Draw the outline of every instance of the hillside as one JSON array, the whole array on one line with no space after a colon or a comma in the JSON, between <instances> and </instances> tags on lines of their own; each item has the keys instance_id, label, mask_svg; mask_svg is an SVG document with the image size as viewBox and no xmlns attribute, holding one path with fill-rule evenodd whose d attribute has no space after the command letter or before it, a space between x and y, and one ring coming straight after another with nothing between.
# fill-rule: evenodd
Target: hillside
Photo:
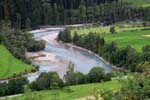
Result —
<instances>
[{"instance_id":1,"label":"hillside","mask_svg":"<svg viewBox=\"0 0 150 100\"><path fill-rule=\"evenodd\" d=\"M0 45L0 79L8 78L9 77L13 76L14 73L18 74L25 71L26 70L31 70L32 68L32 66L26 64L17 59L13 56L12 56L8 50L2 45Z\"/></svg>"}]
</instances>

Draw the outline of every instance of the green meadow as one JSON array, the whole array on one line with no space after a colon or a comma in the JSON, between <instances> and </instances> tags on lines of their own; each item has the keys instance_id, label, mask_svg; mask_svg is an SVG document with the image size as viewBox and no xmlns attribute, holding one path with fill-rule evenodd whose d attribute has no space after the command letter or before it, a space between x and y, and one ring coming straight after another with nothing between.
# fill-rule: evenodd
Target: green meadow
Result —
<instances>
[{"instance_id":1,"label":"green meadow","mask_svg":"<svg viewBox=\"0 0 150 100\"><path fill-rule=\"evenodd\" d=\"M32 68L32 66L28 65L17 59L13 56L11 54L3 45L0 45L0 79L3 79L11 77L15 74L13 73L18 74L25 71L26 70L31 70Z\"/></svg>"},{"instance_id":2,"label":"green meadow","mask_svg":"<svg viewBox=\"0 0 150 100\"><path fill-rule=\"evenodd\" d=\"M145 7L150 6L150 0L120 0L120 2L125 2L133 5L139 7Z\"/></svg>"},{"instance_id":3,"label":"green meadow","mask_svg":"<svg viewBox=\"0 0 150 100\"><path fill-rule=\"evenodd\" d=\"M114 90L120 89L122 85L121 84L120 82L116 81L110 81L108 82L99 83L91 84L86 84L82 85L72 86L69 87L69 92L68 89L56 90L49 90L37 92L37 93L41 95L39 96L43 99L40 100L56 100L57 97L57 100L72 100L88 96L94 95L96 91L100 91L107 90L111 89ZM19 96L21 97L18 97L10 99L8 100L23 100L23 96Z\"/></svg>"},{"instance_id":4,"label":"green meadow","mask_svg":"<svg viewBox=\"0 0 150 100\"><path fill-rule=\"evenodd\" d=\"M150 30L141 30L145 28L143 27L126 27L122 28L116 27L116 34L112 34L109 32L110 28L111 27L90 27L92 28L76 29L76 28L71 31L73 34L76 31L79 35L86 34L90 32L94 32L101 35L103 38L104 36L105 41L108 43L112 42L112 41L116 42L119 47L125 47L129 45L134 48L138 51L141 51L141 48L146 45L150 45Z\"/></svg>"},{"instance_id":5,"label":"green meadow","mask_svg":"<svg viewBox=\"0 0 150 100\"><path fill-rule=\"evenodd\" d=\"M124 32L120 32L116 34L102 34L102 37L104 37L107 43L108 41L109 43L113 41L117 43L119 47L124 47L129 45L134 48L138 51L141 51L141 48L146 45L150 45L150 30L147 30L143 31L132 31Z\"/></svg>"}]
</instances>

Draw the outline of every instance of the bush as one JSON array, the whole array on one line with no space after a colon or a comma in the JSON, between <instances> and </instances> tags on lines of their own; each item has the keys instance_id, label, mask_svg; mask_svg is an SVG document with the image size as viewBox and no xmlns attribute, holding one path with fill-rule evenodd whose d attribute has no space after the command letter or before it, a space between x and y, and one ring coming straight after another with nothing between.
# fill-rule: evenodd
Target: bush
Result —
<instances>
[{"instance_id":1,"label":"bush","mask_svg":"<svg viewBox=\"0 0 150 100\"><path fill-rule=\"evenodd\" d=\"M149 76L141 75L137 75L137 73L134 77L130 78L127 79L122 82L123 83L122 87L123 86L119 91L115 91L115 92L111 90L105 91L100 93L104 100L149 100L150 98L150 90L149 92L150 86L150 78Z\"/></svg>"},{"instance_id":2,"label":"bush","mask_svg":"<svg viewBox=\"0 0 150 100\"><path fill-rule=\"evenodd\" d=\"M24 85L28 84L29 83L27 79L27 78L20 77L20 78L13 79L8 81L8 83L0 83L0 96L13 95L14 94L23 93L24 88L23 90Z\"/></svg>"},{"instance_id":3,"label":"bush","mask_svg":"<svg viewBox=\"0 0 150 100\"><path fill-rule=\"evenodd\" d=\"M147 45L143 47L142 50L144 52L150 52L150 45Z\"/></svg>"},{"instance_id":4,"label":"bush","mask_svg":"<svg viewBox=\"0 0 150 100\"><path fill-rule=\"evenodd\" d=\"M34 52L42 50L45 48L45 41L41 41L43 40L39 41L33 41L31 45L28 46L27 50L30 52Z\"/></svg>"},{"instance_id":5,"label":"bush","mask_svg":"<svg viewBox=\"0 0 150 100\"><path fill-rule=\"evenodd\" d=\"M3 43L14 56L25 61L26 63L25 57L26 59L25 54L25 53L27 50L32 52L37 51L43 50L45 47L45 42L43 41L37 41L33 39L33 35L30 33L25 33L17 31L18 32L8 32L4 34L3 35L4 39L3 37Z\"/></svg>"},{"instance_id":6,"label":"bush","mask_svg":"<svg viewBox=\"0 0 150 100\"><path fill-rule=\"evenodd\" d=\"M110 33L115 34L116 32L115 27L113 25L110 29Z\"/></svg>"},{"instance_id":7,"label":"bush","mask_svg":"<svg viewBox=\"0 0 150 100\"><path fill-rule=\"evenodd\" d=\"M60 78L56 72L50 72L48 73L41 73L37 80L36 81L31 83L31 85L30 85L33 90L43 90L50 89L59 88L63 88L64 87L64 83L63 82Z\"/></svg>"},{"instance_id":8,"label":"bush","mask_svg":"<svg viewBox=\"0 0 150 100\"><path fill-rule=\"evenodd\" d=\"M95 82L99 82L103 80L104 80L105 72L104 74L104 69L103 69L99 67L95 67L93 68L92 68L88 74L89 82L93 82L91 83Z\"/></svg>"},{"instance_id":9,"label":"bush","mask_svg":"<svg viewBox=\"0 0 150 100\"><path fill-rule=\"evenodd\" d=\"M0 34L0 45L2 43L3 39L1 33Z\"/></svg>"}]
</instances>

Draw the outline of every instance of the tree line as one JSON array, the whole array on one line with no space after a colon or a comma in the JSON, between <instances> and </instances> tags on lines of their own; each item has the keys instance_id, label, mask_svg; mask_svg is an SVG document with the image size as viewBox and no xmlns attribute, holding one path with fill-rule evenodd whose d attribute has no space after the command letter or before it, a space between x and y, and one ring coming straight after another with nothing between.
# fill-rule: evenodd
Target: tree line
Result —
<instances>
[{"instance_id":1,"label":"tree line","mask_svg":"<svg viewBox=\"0 0 150 100\"><path fill-rule=\"evenodd\" d=\"M32 98L41 98L40 94L34 94L30 91L52 90L50 89L66 89L64 90L70 92L73 90L70 90L69 86L74 85L102 82L109 81L113 78L117 77L123 85L122 86L120 90L116 90L116 91L110 89L96 92L95 96L101 94L102 97L106 100L111 100L109 99L116 100L129 100L135 98L135 100L140 99L146 99L150 98L149 94L150 94L149 90L150 76L149 77L150 71L150 62L146 62L140 65L144 68L144 71L140 74L131 74L126 78L122 77L127 74L119 72L104 73L104 71L102 68L98 67L94 67L90 70L88 74L84 74L79 72L75 72L72 64L69 65L66 73L64 76L64 80L62 80L56 72L41 73L39 77L34 81L31 83L28 82L27 78L23 78L23 77L12 79L7 82L0 83L0 96L4 96L16 94L25 93L23 97L27 99L28 100ZM32 93L32 97L31 94L28 93Z\"/></svg>"},{"instance_id":2,"label":"tree line","mask_svg":"<svg viewBox=\"0 0 150 100\"><path fill-rule=\"evenodd\" d=\"M26 55L25 55L27 51L30 52L34 52L42 50L45 48L45 42L43 41L37 41L33 38L33 34L25 32L19 31L10 31L8 32L9 31L0 33L0 44L3 44L11 53L12 54L17 58L22 60L27 63L31 62L30 61L26 59Z\"/></svg>"},{"instance_id":3,"label":"tree line","mask_svg":"<svg viewBox=\"0 0 150 100\"><path fill-rule=\"evenodd\" d=\"M145 7L137 8L129 4L120 2L117 0L20 0L16 2L16 0L1 0L0 3L0 23L3 24L3 22L10 21L12 26L16 29L30 29L31 27L35 27L41 25L62 25L69 24L84 23L88 23L95 22L104 23L104 25L110 24L121 21L128 20L140 20L149 21L150 19L150 11L149 13L150 7Z\"/></svg>"},{"instance_id":4,"label":"tree line","mask_svg":"<svg viewBox=\"0 0 150 100\"><path fill-rule=\"evenodd\" d=\"M58 36L58 40L60 40L66 43L73 43L73 44L87 49L92 51L100 56L101 56L112 64L115 65L120 68L129 70L135 72L135 71L140 72L144 71L143 70L143 67L140 65L142 64L150 61L150 45L147 45L142 48L142 52L138 52L133 48L130 46L125 47L123 48L119 48L115 42L107 43L105 42L104 38L100 36L100 34L95 33L91 32L86 35L80 35L80 37L76 31L72 37L71 34L69 27L68 29L67 29L59 34Z\"/></svg>"},{"instance_id":5,"label":"tree line","mask_svg":"<svg viewBox=\"0 0 150 100\"><path fill-rule=\"evenodd\" d=\"M0 96L3 96L16 94L23 93L24 91L24 86L26 85L33 91L47 90L52 89L63 89L65 87L69 87L71 85L76 85L80 84L93 83L105 81L110 81L112 77L116 77L117 74L119 75L120 73L114 73L116 72L108 73L106 74L102 68L98 67L94 67L90 70L88 74L84 74L80 72L76 72L74 71L74 67L71 63L68 67L68 69L65 75L63 81L56 72L41 73L37 79L31 83L28 82L27 78L22 77L8 80L8 82L4 82L0 83Z\"/></svg>"}]
</instances>

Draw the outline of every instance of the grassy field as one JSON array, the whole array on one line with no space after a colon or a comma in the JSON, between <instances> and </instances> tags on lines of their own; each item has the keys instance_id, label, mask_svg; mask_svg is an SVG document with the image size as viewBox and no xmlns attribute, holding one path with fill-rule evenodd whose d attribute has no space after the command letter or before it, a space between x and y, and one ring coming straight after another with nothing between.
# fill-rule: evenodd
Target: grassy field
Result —
<instances>
[{"instance_id":1,"label":"grassy field","mask_svg":"<svg viewBox=\"0 0 150 100\"><path fill-rule=\"evenodd\" d=\"M124 2L129 3L135 6L142 7L150 6L150 0L120 0L120 2Z\"/></svg>"},{"instance_id":2,"label":"grassy field","mask_svg":"<svg viewBox=\"0 0 150 100\"><path fill-rule=\"evenodd\" d=\"M117 81L111 81L109 82L100 83L92 84L79 85L75 86L70 86L71 91L66 91L65 89L63 90L51 90L43 91L39 92L41 96L42 100L56 100L55 97L57 97L57 100L72 100L77 99L83 97L89 96L94 94L94 92L98 90L100 91L108 89L112 89L115 90L121 88L121 83ZM14 98L13 100L23 100L23 97L16 97L18 98ZM11 100L13 99L8 99Z\"/></svg>"},{"instance_id":3,"label":"grassy field","mask_svg":"<svg viewBox=\"0 0 150 100\"><path fill-rule=\"evenodd\" d=\"M150 34L150 30L147 30L143 31L134 31L124 32L120 32L116 34L112 35L113 34L103 34L101 35L105 38L106 42L110 42L109 43L113 41L115 41L118 45L120 47L124 47L128 45L130 45L138 51L141 51L141 48L144 46L149 44L150 46L150 36L149 38Z\"/></svg>"},{"instance_id":4,"label":"grassy field","mask_svg":"<svg viewBox=\"0 0 150 100\"><path fill-rule=\"evenodd\" d=\"M26 64L17 59L13 56L12 56L8 50L2 45L0 45L0 79L8 78L12 76L13 76L14 73L19 74L20 72L24 72L26 70L31 70L32 68L32 66Z\"/></svg>"},{"instance_id":5,"label":"grassy field","mask_svg":"<svg viewBox=\"0 0 150 100\"><path fill-rule=\"evenodd\" d=\"M71 30L71 33L74 33L75 31L80 34L86 34L90 32L103 33L109 33L110 31L110 26L104 26L106 27L100 26L98 27L92 27L80 29L74 28L75 29ZM140 30L145 28L143 27L133 27L126 25L124 25L120 27L120 24L116 24L115 29L117 32L131 31L135 30L139 31ZM150 27L146 27L146 28L150 28Z\"/></svg>"},{"instance_id":6,"label":"grassy field","mask_svg":"<svg viewBox=\"0 0 150 100\"><path fill-rule=\"evenodd\" d=\"M124 47L130 45L138 51L141 51L141 48L146 45L150 44L150 37L148 36L144 36L146 35L150 35L150 30L140 30L144 28L142 27L128 27L122 28L116 27L117 34L113 34L109 33L110 27L94 27L92 28L79 29L74 29L70 32L74 33L75 31L79 34L81 35L82 34L86 34L90 32L95 32L99 34L101 34L102 38L103 36L104 38L105 39L107 43L109 43L113 41L115 41L118 45L120 47Z\"/></svg>"}]
</instances>

